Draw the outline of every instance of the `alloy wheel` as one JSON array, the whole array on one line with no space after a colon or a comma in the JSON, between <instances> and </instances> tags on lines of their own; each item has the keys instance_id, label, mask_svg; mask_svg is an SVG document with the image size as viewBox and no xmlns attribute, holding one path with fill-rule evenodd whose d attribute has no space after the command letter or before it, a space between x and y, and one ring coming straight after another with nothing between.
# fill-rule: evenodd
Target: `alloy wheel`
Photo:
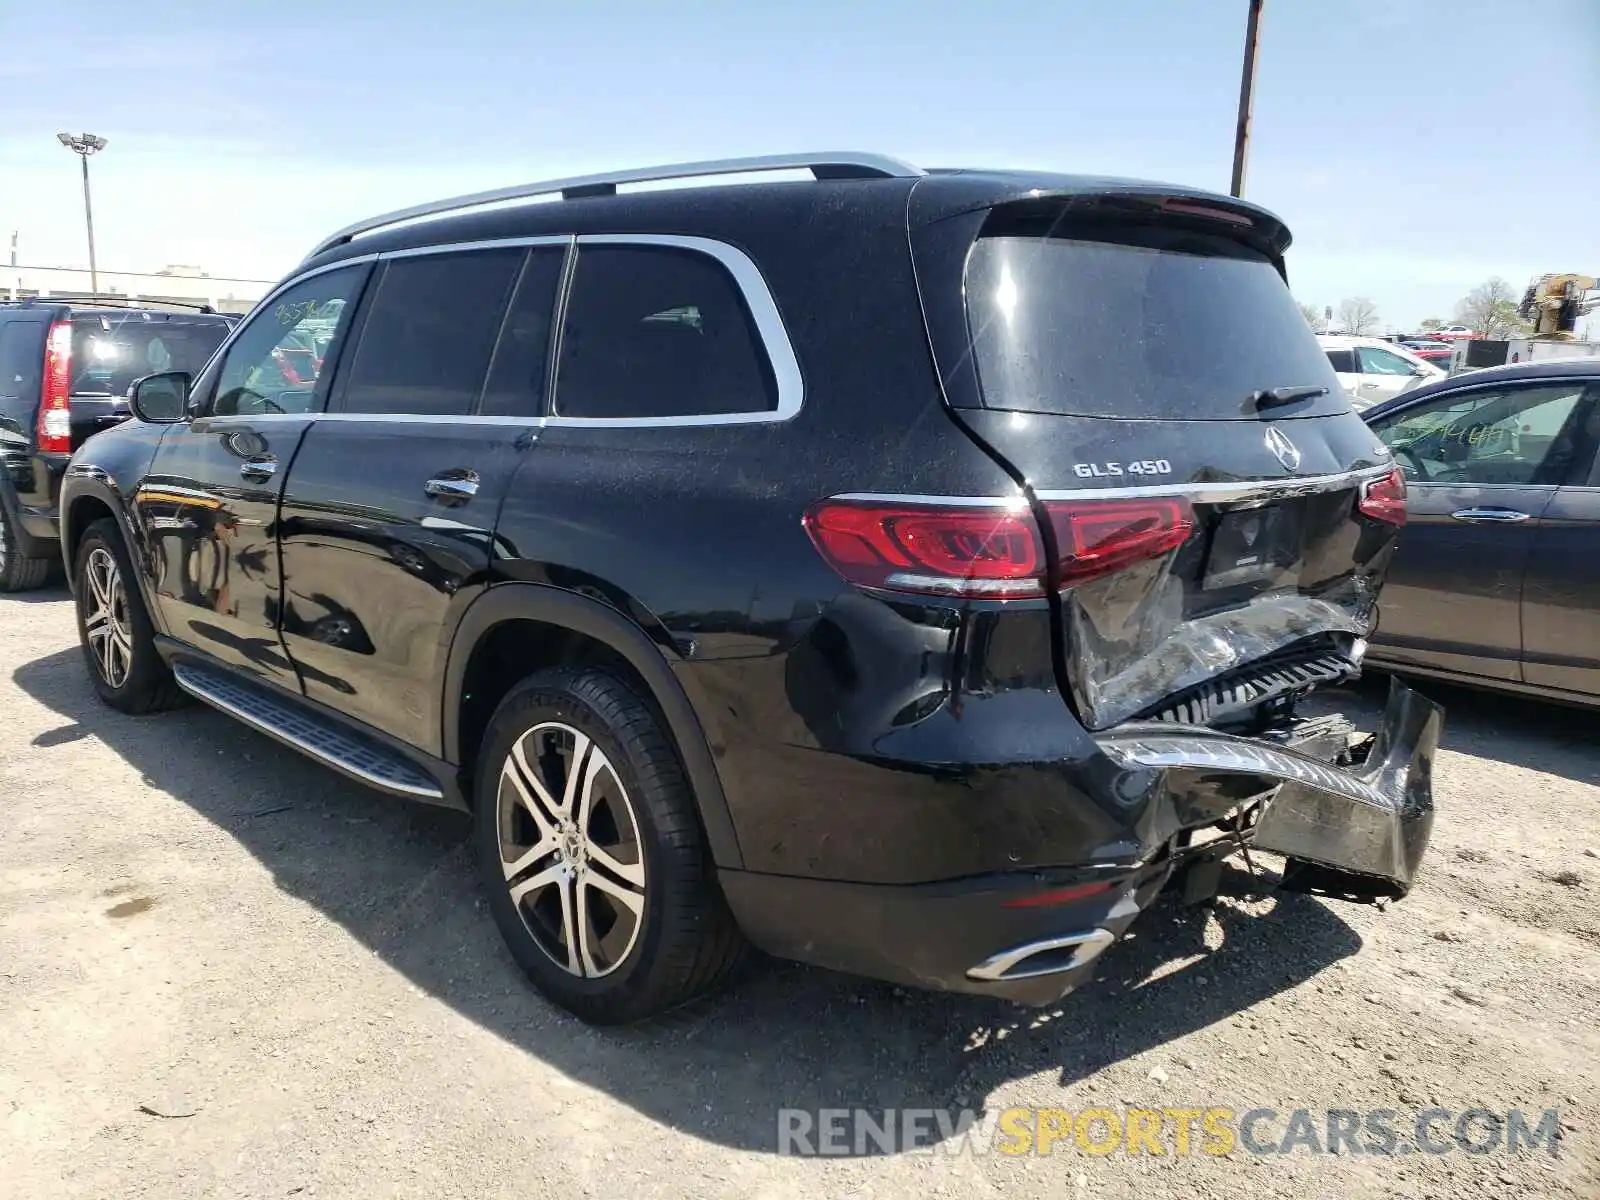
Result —
<instances>
[{"instance_id":1,"label":"alloy wheel","mask_svg":"<svg viewBox=\"0 0 1600 1200\"><path fill-rule=\"evenodd\" d=\"M87 644L106 684L114 689L122 687L132 669L133 635L126 591L115 556L104 546L95 546L85 562L86 608L83 624Z\"/></svg>"},{"instance_id":2,"label":"alloy wheel","mask_svg":"<svg viewBox=\"0 0 1600 1200\"><path fill-rule=\"evenodd\" d=\"M515 743L503 764L497 798L497 825L501 864L512 902L529 934L551 960L574 976L593 979L608 975L624 962L637 941L643 924L646 878L639 828L630 797L606 754L585 733L559 722L544 722L526 731Z\"/></svg>"}]
</instances>

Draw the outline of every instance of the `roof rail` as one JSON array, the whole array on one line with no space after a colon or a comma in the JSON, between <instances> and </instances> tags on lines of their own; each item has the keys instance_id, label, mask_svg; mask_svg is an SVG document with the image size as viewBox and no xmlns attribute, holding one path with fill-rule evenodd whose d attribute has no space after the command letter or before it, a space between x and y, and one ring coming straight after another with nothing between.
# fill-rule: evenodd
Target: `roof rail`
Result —
<instances>
[{"instance_id":1,"label":"roof rail","mask_svg":"<svg viewBox=\"0 0 1600 1200\"><path fill-rule=\"evenodd\" d=\"M311 258L363 234L399 223L499 202L560 194L562 200L614 195L621 184L645 183L698 177L789 170L810 170L816 179L887 178L914 178L926 174L921 169L888 156L857 152L830 152L813 154L789 154L684 163L516 185L423 204L381 215L351 225L320 241L307 257Z\"/></svg>"}]
</instances>

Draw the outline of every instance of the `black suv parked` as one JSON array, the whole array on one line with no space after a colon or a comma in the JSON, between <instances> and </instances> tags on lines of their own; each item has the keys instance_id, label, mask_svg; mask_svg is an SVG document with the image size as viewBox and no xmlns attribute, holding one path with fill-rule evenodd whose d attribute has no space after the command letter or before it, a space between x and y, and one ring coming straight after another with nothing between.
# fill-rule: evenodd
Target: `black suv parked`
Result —
<instances>
[{"instance_id":1,"label":"black suv parked","mask_svg":"<svg viewBox=\"0 0 1600 1200\"><path fill-rule=\"evenodd\" d=\"M1270 213L1235 200L1160 185L1026 173L926 172L878 156L845 154L693 165L511 188L393 213L328 237L197 375L158 374L135 387L136 421L95 440L70 465L62 533L94 685L113 706L141 712L192 694L376 788L473 811L490 906L514 956L548 996L591 1021L634 1020L681 1003L725 977L744 945L889 980L1043 1004L1070 990L1172 875L1252 843L1286 853L1345 892L1404 892L1427 842L1437 709L1399 687L1378 738L1360 743L1342 718L1297 716L1295 702L1315 685L1354 675L1405 507L1403 477L1344 397L1281 278L1287 231ZM619 183L809 167L814 180L617 192Z\"/></svg>"},{"instance_id":2,"label":"black suv parked","mask_svg":"<svg viewBox=\"0 0 1600 1200\"><path fill-rule=\"evenodd\" d=\"M232 327L231 319L208 312L179 313L111 302L67 303L45 299L0 303L0 536L0 591L17 591L39 586L59 560L57 502L62 476L71 453L93 434L129 418L127 391L137 378L161 371L198 372Z\"/></svg>"}]
</instances>

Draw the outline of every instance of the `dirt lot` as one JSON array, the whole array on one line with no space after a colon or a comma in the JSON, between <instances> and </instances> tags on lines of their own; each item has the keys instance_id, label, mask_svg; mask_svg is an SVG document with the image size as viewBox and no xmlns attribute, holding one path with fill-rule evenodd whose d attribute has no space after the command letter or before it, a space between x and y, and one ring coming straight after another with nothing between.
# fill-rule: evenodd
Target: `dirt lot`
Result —
<instances>
[{"instance_id":1,"label":"dirt lot","mask_svg":"<svg viewBox=\"0 0 1600 1200\"><path fill-rule=\"evenodd\" d=\"M1440 811L1425 880L1407 901L1383 910L1270 892L1274 876L1232 875L1215 910L1159 907L1106 960L1102 982L1042 1015L969 999L914 994L798 966L759 961L731 992L654 1027L596 1033L552 1009L522 983L486 917L470 871L465 819L365 792L203 708L136 720L101 708L87 685L64 592L0 601L0 1175L3 1196L481 1196L496 1195L821 1197L1028 1196L1600 1196L1600 760L1594 715L1434 688L1451 712L1435 785ZM777 1109L967 1107L997 1112L1011 1106L1271 1109L1283 1115L1260 1140L1277 1141L1291 1109L1397 1109L1403 1131L1420 1108L1561 1110L1560 1154L1230 1155L1086 1155L1067 1139L1050 1156L927 1152L809 1160L777 1155ZM1380 691L1366 687L1351 698L1371 721Z\"/></svg>"}]
</instances>

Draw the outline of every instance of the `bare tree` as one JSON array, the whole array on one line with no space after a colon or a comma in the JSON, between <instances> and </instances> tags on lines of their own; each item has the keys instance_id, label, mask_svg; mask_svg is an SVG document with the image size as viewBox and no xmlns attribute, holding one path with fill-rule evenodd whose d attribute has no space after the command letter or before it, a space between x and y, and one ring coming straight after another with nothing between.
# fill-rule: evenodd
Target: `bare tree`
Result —
<instances>
[{"instance_id":1,"label":"bare tree","mask_svg":"<svg viewBox=\"0 0 1600 1200\"><path fill-rule=\"evenodd\" d=\"M1299 303L1300 312L1313 332L1320 333L1325 331L1326 323L1321 310L1315 305L1308 303Z\"/></svg>"},{"instance_id":2,"label":"bare tree","mask_svg":"<svg viewBox=\"0 0 1600 1200\"><path fill-rule=\"evenodd\" d=\"M1428 317L1421 320L1419 328L1421 331L1428 332L1436 331L1443 328L1444 323L1439 317Z\"/></svg>"},{"instance_id":3,"label":"bare tree","mask_svg":"<svg viewBox=\"0 0 1600 1200\"><path fill-rule=\"evenodd\" d=\"M1351 297L1341 300L1337 312L1337 319L1339 324L1347 334L1360 335L1374 332L1378 325L1378 311L1374 302L1367 297Z\"/></svg>"},{"instance_id":4,"label":"bare tree","mask_svg":"<svg viewBox=\"0 0 1600 1200\"><path fill-rule=\"evenodd\" d=\"M1487 338L1503 339L1527 335L1528 327L1517 314L1517 296L1507 281L1499 277L1491 277L1473 289L1456 305L1456 320Z\"/></svg>"}]
</instances>

